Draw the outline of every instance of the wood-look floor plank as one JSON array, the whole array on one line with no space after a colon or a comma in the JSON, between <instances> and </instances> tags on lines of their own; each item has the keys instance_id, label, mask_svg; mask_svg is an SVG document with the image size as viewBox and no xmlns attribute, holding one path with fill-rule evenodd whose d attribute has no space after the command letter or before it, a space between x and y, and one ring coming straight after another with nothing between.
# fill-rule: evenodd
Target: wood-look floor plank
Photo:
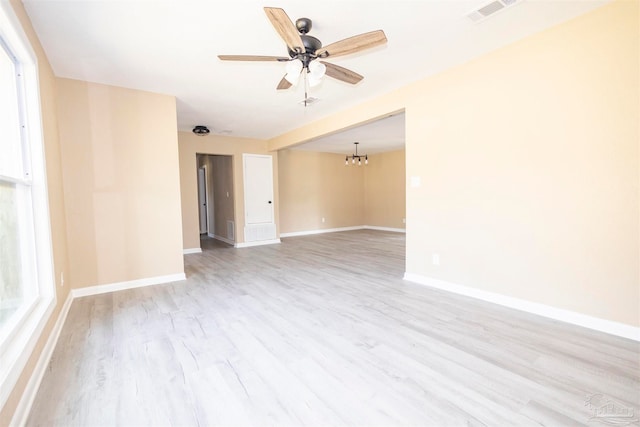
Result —
<instances>
[{"instance_id":1,"label":"wood-look floor plank","mask_svg":"<svg viewBox=\"0 0 640 427\"><path fill-rule=\"evenodd\" d=\"M75 299L28 419L29 426L186 425L595 425L594 409L585 404L588 397L599 393L636 412L630 424L640 426L640 347L638 343L403 281L404 263L404 235L374 231L357 231L284 239L281 245L236 249L209 239L203 240L203 253L185 256L187 281Z\"/></svg>"}]
</instances>

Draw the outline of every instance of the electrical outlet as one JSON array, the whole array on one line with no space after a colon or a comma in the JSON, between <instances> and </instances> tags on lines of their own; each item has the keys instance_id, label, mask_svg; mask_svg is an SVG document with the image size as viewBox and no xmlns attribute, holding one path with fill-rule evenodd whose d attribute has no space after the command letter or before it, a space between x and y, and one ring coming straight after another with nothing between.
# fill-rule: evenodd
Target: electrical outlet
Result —
<instances>
[{"instance_id":1,"label":"electrical outlet","mask_svg":"<svg viewBox=\"0 0 640 427\"><path fill-rule=\"evenodd\" d=\"M61 272L60 275L60 286L63 287L64 287L64 272Z\"/></svg>"},{"instance_id":2,"label":"electrical outlet","mask_svg":"<svg viewBox=\"0 0 640 427\"><path fill-rule=\"evenodd\" d=\"M440 265L440 259L439 254L434 253L433 255L432 253L432 264L437 266Z\"/></svg>"},{"instance_id":3,"label":"electrical outlet","mask_svg":"<svg viewBox=\"0 0 640 427\"><path fill-rule=\"evenodd\" d=\"M323 223L325 223L325 219L323 216L321 219L322 224Z\"/></svg>"}]
</instances>

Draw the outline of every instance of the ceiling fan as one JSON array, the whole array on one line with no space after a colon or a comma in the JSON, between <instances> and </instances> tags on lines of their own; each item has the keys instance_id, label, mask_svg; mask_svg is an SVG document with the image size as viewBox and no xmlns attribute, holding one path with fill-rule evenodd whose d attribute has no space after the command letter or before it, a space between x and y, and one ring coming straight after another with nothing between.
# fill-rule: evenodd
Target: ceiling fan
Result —
<instances>
[{"instance_id":1,"label":"ceiling fan","mask_svg":"<svg viewBox=\"0 0 640 427\"><path fill-rule=\"evenodd\" d=\"M355 72L340 66L326 62L323 59L352 54L387 43L386 36L382 30L373 31L350 37L333 43L323 47L321 41L308 34L312 26L312 21L307 18L296 19L295 26L282 8L264 7L265 13L277 32L287 45L289 57L279 56L229 55L219 55L219 60L234 61L268 61L287 62L286 73L277 86L278 90L288 89L295 84L302 74L312 87L320 83L321 78L325 75L350 84L355 84L362 80L363 76Z\"/></svg>"}]
</instances>

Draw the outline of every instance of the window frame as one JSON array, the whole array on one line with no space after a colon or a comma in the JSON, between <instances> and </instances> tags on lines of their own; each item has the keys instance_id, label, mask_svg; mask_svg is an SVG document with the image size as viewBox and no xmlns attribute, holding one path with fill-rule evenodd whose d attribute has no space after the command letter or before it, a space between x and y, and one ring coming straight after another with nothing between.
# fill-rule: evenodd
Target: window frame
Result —
<instances>
[{"instance_id":1,"label":"window frame","mask_svg":"<svg viewBox=\"0 0 640 427\"><path fill-rule=\"evenodd\" d=\"M21 135L24 175L22 179L4 176L0 177L3 182L10 182L30 188L30 231L21 233L20 238L28 238L31 245L32 273L29 275L37 292L36 298L28 305L20 308L12 318L12 328L0 337L0 409L6 403L32 354L56 305L55 279L46 175L44 144L42 125L37 57L10 2L0 2L0 39L6 49L15 59L18 82L18 93L21 127Z\"/></svg>"}]
</instances>

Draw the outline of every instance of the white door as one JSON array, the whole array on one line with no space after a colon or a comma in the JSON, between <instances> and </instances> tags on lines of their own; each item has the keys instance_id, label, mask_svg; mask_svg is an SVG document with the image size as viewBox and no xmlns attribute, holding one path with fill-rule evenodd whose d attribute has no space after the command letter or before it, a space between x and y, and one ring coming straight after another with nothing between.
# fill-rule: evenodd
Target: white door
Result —
<instances>
[{"instance_id":1,"label":"white door","mask_svg":"<svg viewBox=\"0 0 640 427\"><path fill-rule=\"evenodd\" d=\"M276 238L276 232L274 219L273 182L272 156L266 155L243 154L244 199L245 201L245 242L272 240Z\"/></svg>"},{"instance_id":2,"label":"white door","mask_svg":"<svg viewBox=\"0 0 640 427\"><path fill-rule=\"evenodd\" d=\"M200 234L204 234L208 232L207 225L207 207L206 174L206 170L204 167L198 169L198 194L199 212Z\"/></svg>"}]
</instances>

